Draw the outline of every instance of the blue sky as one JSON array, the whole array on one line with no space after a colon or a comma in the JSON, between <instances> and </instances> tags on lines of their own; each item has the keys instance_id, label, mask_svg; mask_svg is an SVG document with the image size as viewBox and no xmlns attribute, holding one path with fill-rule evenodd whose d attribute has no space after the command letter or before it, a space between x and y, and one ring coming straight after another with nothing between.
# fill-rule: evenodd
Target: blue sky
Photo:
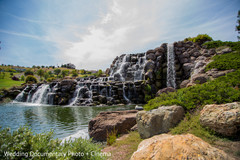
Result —
<instances>
[{"instance_id":1,"label":"blue sky","mask_svg":"<svg viewBox=\"0 0 240 160\"><path fill-rule=\"evenodd\" d=\"M0 39L1 43L0 58L0 63L24 66L41 65L59 65L70 62L75 64L78 69L105 69L109 67L115 57L123 54L144 52L148 50L160 46L162 42L172 43L183 39L190 36L195 36L200 33L209 34L214 40L233 41L237 41L237 33L235 29L237 18L237 14L240 4L240 0L180 0L115 0L15 0L0 0Z\"/></svg>"}]
</instances>

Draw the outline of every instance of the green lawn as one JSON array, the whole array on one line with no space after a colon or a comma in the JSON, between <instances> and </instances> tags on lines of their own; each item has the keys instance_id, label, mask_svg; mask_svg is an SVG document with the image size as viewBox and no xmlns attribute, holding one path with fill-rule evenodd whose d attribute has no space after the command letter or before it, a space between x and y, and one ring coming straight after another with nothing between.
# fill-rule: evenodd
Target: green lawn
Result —
<instances>
[{"instance_id":1,"label":"green lawn","mask_svg":"<svg viewBox=\"0 0 240 160\"><path fill-rule=\"evenodd\" d=\"M5 72L5 76L4 79L0 79L0 89L4 89L2 88L8 89L14 86L21 86L22 83L24 83L24 81L15 81L10 78L10 72ZM14 73L14 75L17 74L19 73Z\"/></svg>"}]
</instances>

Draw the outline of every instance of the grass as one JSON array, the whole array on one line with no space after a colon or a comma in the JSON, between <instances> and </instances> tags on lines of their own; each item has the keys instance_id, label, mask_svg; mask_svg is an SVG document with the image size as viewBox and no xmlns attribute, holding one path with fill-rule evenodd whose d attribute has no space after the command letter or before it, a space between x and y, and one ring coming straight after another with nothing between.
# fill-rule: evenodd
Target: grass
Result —
<instances>
[{"instance_id":1,"label":"grass","mask_svg":"<svg viewBox=\"0 0 240 160\"><path fill-rule=\"evenodd\" d=\"M179 134L190 133L195 135L196 136L201 138L206 141L210 143L212 143L220 138L215 135L215 132L201 126L200 121L200 113L201 112L197 111L192 114L187 113L185 117L176 127L171 129L170 133L173 134Z\"/></svg>"},{"instance_id":2,"label":"grass","mask_svg":"<svg viewBox=\"0 0 240 160\"><path fill-rule=\"evenodd\" d=\"M114 159L129 160L132 155L137 149L139 144L142 140L140 137L139 133L137 131L133 131L128 134L127 137L125 137L120 140L118 140L109 147L113 147L113 150L111 151L112 157L110 158Z\"/></svg>"},{"instance_id":3,"label":"grass","mask_svg":"<svg viewBox=\"0 0 240 160\"><path fill-rule=\"evenodd\" d=\"M24 81L15 81L10 78L11 76L10 77L10 72L5 72L5 76L4 79L0 79L0 89L5 89L3 88L8 89L14 86L21 86L22 83L24 83ZM13 73L13 75L19 74L17 73Z\"/></svg>"},{"instance_id":4,"label":"grass","mask_svg":"<svg viewBox=\"0 0 240 160\"><path fill-rule=\"evenodd\" d=\"M107 145L112 145L115 141L116 143L117 135L117 130L113 129L115 130L112 130L109 134L107 131Z\"/></svg>"}]
</instances>

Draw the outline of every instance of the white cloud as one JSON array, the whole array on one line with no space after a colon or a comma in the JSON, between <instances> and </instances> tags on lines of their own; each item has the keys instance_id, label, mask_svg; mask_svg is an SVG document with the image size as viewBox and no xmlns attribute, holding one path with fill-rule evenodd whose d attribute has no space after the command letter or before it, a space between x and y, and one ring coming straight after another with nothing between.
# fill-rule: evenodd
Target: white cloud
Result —
<instances>
[{"instance_id":1,"label":"white cloud","mask_svg":"<svg viewBox=\"0 0 240 160\"><path fill-rule=\"evenodd\" d=\"M54 6L54 10L43 10L39 14L39 19L32 20L32 19L15 16L16 19L38 24L42 29L44 33L40 36L34 36L26 34L12 33L21 36L25 36L49 42L54 42L55 46L58 50L54 56L58 64L71 62L75 64L77 68L92 69L104 69L109 67L115 57L127 53L145 52L149 49L159 46L162 42L174 42L190 36L195 36L200 33L207 33L214 36L218 39L226 37L228 38L232 36L234 31L221 33L232 25L222 22L230 21L234 18L230 15L222 16L227 13L219 8L219 2L213 2L207 5L203 3L208 1L194 2L187 0L178 1L176 0L151 0L147 1L143 0L112 0L98 1L98 3L94 3L83 1L71 1L71 3L67 3L63 0L62 3L58 1L45 1L52 4L48 6ZM220 11L209 12L214 8ZM230 11L233 4L226 8ZM210 12L212 19L208 19ZM46 6L47 4L42 5Z\"/></svg>"}]
</instances>

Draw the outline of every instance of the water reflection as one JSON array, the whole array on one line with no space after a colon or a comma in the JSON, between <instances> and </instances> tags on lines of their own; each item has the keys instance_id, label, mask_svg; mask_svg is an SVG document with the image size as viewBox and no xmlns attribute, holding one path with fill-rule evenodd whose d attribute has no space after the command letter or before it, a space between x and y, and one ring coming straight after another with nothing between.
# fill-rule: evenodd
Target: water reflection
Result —
<instances>
[{"instance_id":1,"label":"water reflection","mask_svg":"<svg viewBox=\"0 0 240 160\"><path fill-rule=\"evenodd\" d=\"M132 106L128 106L96 107L83 107L61 106L42 106L30 104L22 103L8 103L10 104L0 105L0 115L1 119L0 124L3 128L9 127L13 130L15 130L21 126L28 125L34 131L38 133L46 131L53 129L55 133L55 138L63 138L72 135L76 135L77 133L82 134L86 137L88 125L88 122L99 113L102 111L125 110L135 108Z\"/></svg>"}]
</instances>

